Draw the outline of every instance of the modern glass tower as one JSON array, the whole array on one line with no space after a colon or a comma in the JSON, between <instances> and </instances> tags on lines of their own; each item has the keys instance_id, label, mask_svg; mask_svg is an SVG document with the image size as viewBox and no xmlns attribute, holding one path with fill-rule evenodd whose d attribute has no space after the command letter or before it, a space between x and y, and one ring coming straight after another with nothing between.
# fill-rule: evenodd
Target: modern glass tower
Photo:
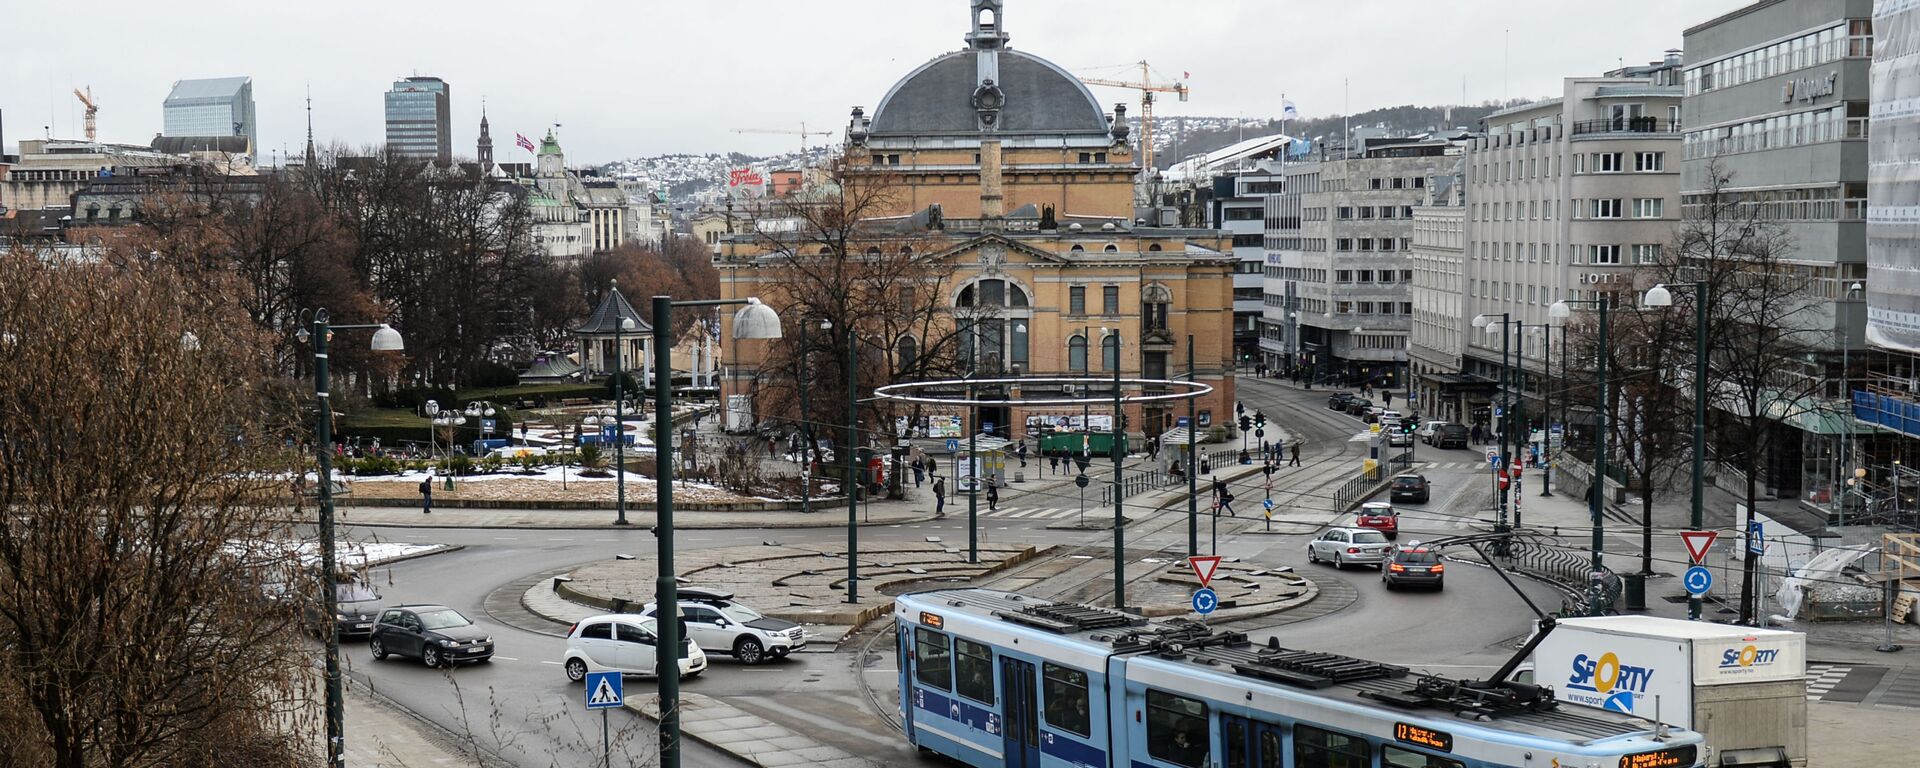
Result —
<instances>
[{"instance_id":1,"label":"modern glass tower","mask_svg":"<svg viewBox=\"0 0 1920 768\"><path fill-rule=\"evenodd\" d=\"M434 161L443 165L451 163L450 111L450 86L438 77L415 76L396 81L385 95L386 142L389 150L403 157Z\"/></svg>"},{"instance_id":2,"label":"modern glass tower","mask_svg":"<svg viewBox=\"0 0 1920 768\"><path fill-rule=\"evenodd\" d=\"M257 149L257 130L251 80L248 76L176 81L163 104L163 135L171 137L247 136L251 149Z\"/></svg>"}]
</instances>

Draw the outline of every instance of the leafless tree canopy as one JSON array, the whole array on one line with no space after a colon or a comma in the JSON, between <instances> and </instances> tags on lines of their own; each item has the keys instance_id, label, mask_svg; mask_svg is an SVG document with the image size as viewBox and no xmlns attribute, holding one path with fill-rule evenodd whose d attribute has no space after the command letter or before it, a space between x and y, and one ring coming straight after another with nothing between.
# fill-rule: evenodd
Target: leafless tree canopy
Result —
<instances>
[{"instance_id":1,"label":"leafless tree canopy","mask_svg":"<svg viewBox=\"0 0 1920 768\"><path fill-rule=\"evenodd\" d=\"M295 457L281 446L294 407L257 383L273 379L272 340L250 319L245 280L129 256L110 264L49 263L19 251L0 259L0 397L0 577L0 764L61 766L310 765L304 705L311 680L297 625L298 600L272 598L278 584L317 594L272 541L278 531L264 502L282 498Z\"/></svg>"}]
</instances>

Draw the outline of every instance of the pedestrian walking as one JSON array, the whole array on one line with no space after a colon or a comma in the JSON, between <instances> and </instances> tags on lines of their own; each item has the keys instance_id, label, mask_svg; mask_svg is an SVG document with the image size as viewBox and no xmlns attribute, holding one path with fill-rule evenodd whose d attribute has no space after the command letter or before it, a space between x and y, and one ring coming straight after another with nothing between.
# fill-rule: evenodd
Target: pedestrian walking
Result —
<instances>
[{"instance_id":1,"label":"pedestrian walking","mask_svg":"<svg viewBox=\"0 0 1920 768\"><path fill-rule=\"evenodd\" d=\"M996 483L989 482L986 494L990 512L997 510L997 503L999 496Z\"/></svg>"},{"instance_id":2,"label":"pedestrian walking","mask_svg":"<svg viewBox=\"0 0 1920 768\"><path fill-rule=\"evenodd\" d=\"M418 488L422 498L422 508L423 514L431 514L432 490L433 479L430 473L426 479L422 480Z\"/></svg>"},{"instance_id":3,"label":"pedestrian walking","mask_svg":"<svg viewBox=\"0 0 1920 768\"><path fill-rule=\"evenodd\" d=\"M1389 389L1383 392L1384 405L1391 406L1393 395Z\"/></svg>"},{"instance_id":4,"label":"pedestrian walking","mask_svg":"<svg viewBox=\"0 0 1920 768\"><path fill-rule=\"evenodd\" d=\"M1023 439L1017 445L1016 452L1021 469L1027 467L1027 458L1028 450L1027 445Z\"/></svg>"},{"instance_id":5,"label":"pedestrian walking","mask_svg":"<svg viewBox=\"0 0 1920 768\"><path fill-rule=\"evenodd\" d=\"M1058 453L1049 453L1049 467L1051 472L1057 475L1059 472L1060 457Z\"/></svg>"},{"instance_id":6,"label":"pedestrian walking","mask_svg":"<svg viewBox=\"0 0 1920 768\"><path fill-rule=\"evenodd\" d=\"M1290 447L1290 457L1288 466L1302 466L1300 455L1300 443L1296 441Z\"/></svg>"},{"instance_id":7,"label":"pedestrian walking","mask_svg":"<svg viewBox=\"0 0 1920 768\"><path fill-rule=\"evenodd\" d=\"M1230 504L1234 498L1228 486L1215 476L1212 480L1216 509L1226 511L1231 518L1237 516Z\"/></svg>"},{"instance_id":8,"label":"pedestrian walking","mask_svg":"<svg viewBox=\"0 0 1920 768\"><path fill-rule=\"evenodd\" d=\"M924 474L924 464L921 459L915 458L911 463L911 468L913 472L915 485L916 488L921 487Z\"/></svg>"},{"instance_id":9,"label":"pedestrian walking","mask_svg":"<svg viewBox=\"0 0 1920 768\"><path fill-rule=\"evenodd\" d=\"M932 485L932 490L936 504L936 518L944 517L945 492L946 488L944 479L936 476Z\"/></svg>"}]
</instances>

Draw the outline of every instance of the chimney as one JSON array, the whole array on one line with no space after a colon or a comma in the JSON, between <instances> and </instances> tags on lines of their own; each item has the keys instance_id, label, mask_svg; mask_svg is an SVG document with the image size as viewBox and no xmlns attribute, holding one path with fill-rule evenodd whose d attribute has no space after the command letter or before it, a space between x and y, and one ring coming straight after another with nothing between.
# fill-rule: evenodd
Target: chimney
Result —
<instances>
[{"instance_id":1,"label":"chimney","mask_svg":"<svg viewBox=\"0 0 1920 768\"><path fill-rule=\"evenodd\" d=\"M1676 67L1680 65L1682 61L1682 51L1679 49L1669 49L1665 51L1664 61L1665 65Z\"/></svg>"}]
</instances>

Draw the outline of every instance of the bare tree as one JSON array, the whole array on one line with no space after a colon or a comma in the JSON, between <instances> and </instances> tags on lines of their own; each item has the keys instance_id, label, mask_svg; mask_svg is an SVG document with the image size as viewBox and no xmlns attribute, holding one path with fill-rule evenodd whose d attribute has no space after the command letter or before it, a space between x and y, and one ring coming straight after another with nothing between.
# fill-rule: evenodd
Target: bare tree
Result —
<instances>
[{"instance_id":1,"label":"bare tree","mask_svg":"<svg viewBox=\"0 0 1920 768\"><path fill-rule=\"evenodd\" d=\"M318 585L275 540L287 536L277 510L297 457L280 447L295 408L255 384L272 379L271 343L240 307L246 284L235 276L219 281L149 257L68 264L17 251L0 258L0 387L0 544L0 764L53 766L312 765L311 668L297 628L302 601L271 596L318 593Z\"/></svg>"},{"instance_id":2,"label":"bare tree","mask_svg":"<svg viewBox=\"0 0 1920 768\"><path fill-rule=\"evenodd\" d=\"M1680 266L1689 280L1702 283L1709 317L1709 411L1718 422L1710 432L1720 461L1741 471L1744 479L1744 499L1749 511L1756 508L1762 474L1770 472L1766 461L1785 422L1822 410L1821 397L1831 363L1832 322L1823 309L1832 302L1820 283L1809 280L1803 269L1788 261L1796 250L1790 235L1767 214L1768 203L1733 190L1733 177L1715 161L1706 170L1705 187L1688 207L1675 244ZM1756 610L1752 582L1754 559L1748 556L1741 592L1741 621L1750 623Z\"/></svg>"}]
</instances>

